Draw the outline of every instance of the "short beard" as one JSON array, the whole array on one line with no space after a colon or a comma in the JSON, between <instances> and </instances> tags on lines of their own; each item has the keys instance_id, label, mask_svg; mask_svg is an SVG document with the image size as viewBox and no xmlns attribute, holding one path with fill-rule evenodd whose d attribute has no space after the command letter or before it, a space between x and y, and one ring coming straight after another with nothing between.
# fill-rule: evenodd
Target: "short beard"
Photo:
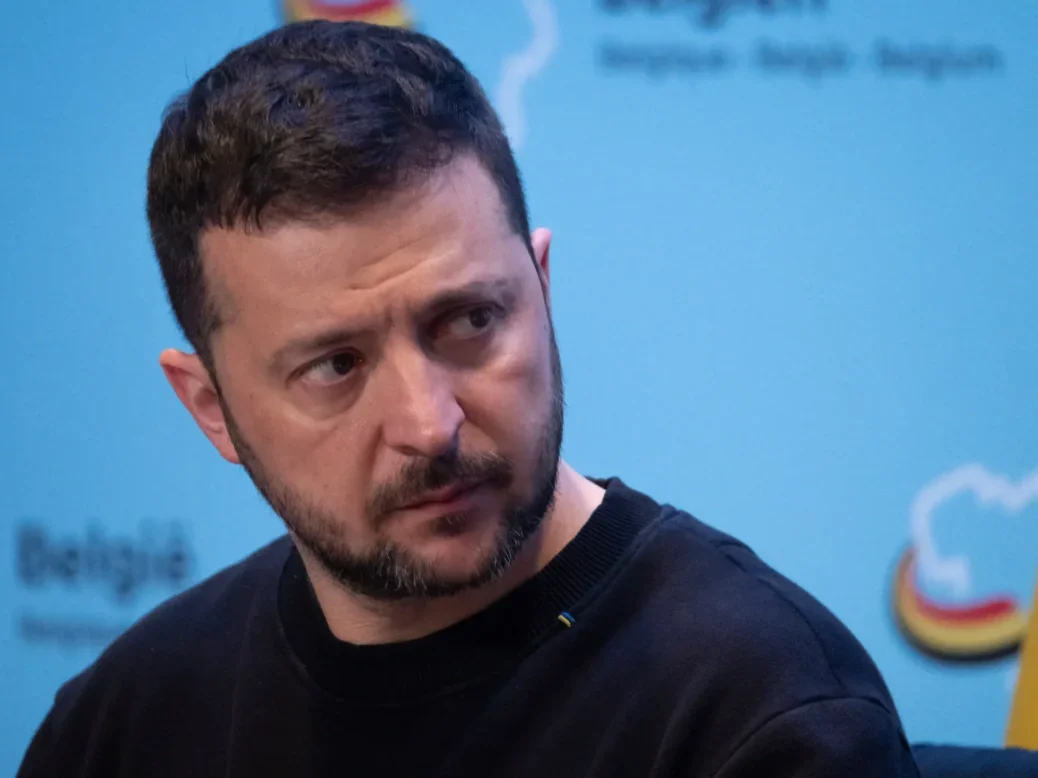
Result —
<instances>
[{"instance_id":1,"label":"short beard","mask_svg":"<svg viewBox=\"0 0 1038 778\"><path fill-rule=\"evenodd\" d=\"M561 362L553 329L549 329L553 388L548 418L541 433L532 476L532 496L527 500L506 505L495 547L474 575L460 580L443 578L431 565L398 544L385 539L364 554L351 550L342 535L342 523L331 513L312 502L286 484L281 483L267 471L237 425L217 385L217 393L231 439L241 463L257 488L295 537L337 581L355 593L382 601L444 597L484 585L502 577L525 544L537 531L554 503L563 431L564 404ZM408 465L394 484L377 488L367 507L367 515L377 520L426 492L455 484L487 483L504 489L513 482L513 464L498 454L463 455L455 452L430 460L416 460ZM462 521L461 516L442 517L440 526L446 530Z\"/></svg>"}]
</instances>

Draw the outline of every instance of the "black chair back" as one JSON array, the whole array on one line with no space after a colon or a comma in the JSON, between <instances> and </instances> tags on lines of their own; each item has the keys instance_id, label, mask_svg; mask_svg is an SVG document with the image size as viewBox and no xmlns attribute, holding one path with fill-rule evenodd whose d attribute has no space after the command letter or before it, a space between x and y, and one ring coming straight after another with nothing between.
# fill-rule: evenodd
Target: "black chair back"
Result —
<instances>
[{"instance_id":1,"label":"black chair back","mask_svg":"<svg viewBox=\"0 0 1038 778\"><path fill-rule=\"evenodd\" d=\"M920 771L921 778L1013 778L1038 777L1038 752L1020 749L976 748L928 744L913 745L913 753Z\"/></svg>"}]
</instances>

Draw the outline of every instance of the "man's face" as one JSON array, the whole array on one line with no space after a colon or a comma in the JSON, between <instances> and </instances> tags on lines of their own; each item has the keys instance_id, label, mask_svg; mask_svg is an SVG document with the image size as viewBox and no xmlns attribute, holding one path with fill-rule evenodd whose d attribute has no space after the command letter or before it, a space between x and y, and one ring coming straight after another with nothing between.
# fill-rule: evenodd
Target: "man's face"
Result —
<instances>
[{"instance_id":1,"label":"man's face","mask_svg":"<svg viewBox=\"0 0 1038 778\"><path fill-rule=\"evenodd\" d=\"M212 343L225 435L206 431L228 459L241 462L298 540L334 576L357 591L380 598L445 595L489 580L500 574L550 506L554 492L562 430L561 374L547 305L548 235L537 236L534 264L524 241L509 226L497 189L478 162L462 157L419 186L359 216L316 223L292 222L260 232L209 230L200 240L210 292L224 320Z\"/></svg>"}]
</instances>

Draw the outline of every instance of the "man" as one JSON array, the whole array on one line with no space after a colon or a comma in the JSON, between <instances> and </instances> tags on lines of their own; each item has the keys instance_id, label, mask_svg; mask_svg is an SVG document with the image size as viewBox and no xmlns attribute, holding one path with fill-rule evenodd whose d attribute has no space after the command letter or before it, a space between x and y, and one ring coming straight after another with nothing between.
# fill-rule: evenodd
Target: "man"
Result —
<instances>
[{"instance_id":1,"label":"man","mask_svg":"<svg viewBox=\"0 0 1038 778\"><path fill-rule=\"evenodd\" d=\"M195 353L165 350L159 363L178 397L224 459L241 464L288 528L287 536L158 608L112 645L95 664L60 690L24 761L21 776L702 776L901 776L917 774L891 698L863 649L832 615L734 540L616 480L587 480L559 459L563 422L562 374L551 323L549 231L529 231L520 178L501 126L476 82L443 46L419 34L356 24L307 23L278 30L229 55L168 110L149 162L148 217L172 307Z\"/></svg>"}]
</instances>

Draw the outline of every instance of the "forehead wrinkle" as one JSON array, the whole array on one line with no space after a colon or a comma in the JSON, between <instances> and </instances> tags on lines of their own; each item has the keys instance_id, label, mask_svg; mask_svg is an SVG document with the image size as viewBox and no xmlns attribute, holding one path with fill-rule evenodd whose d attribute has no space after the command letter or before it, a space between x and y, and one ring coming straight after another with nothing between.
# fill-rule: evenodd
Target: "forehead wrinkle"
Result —
<instances>
[{"instance_id":1,"label":"forehead wrinkle","mask_svg":"<svg viewBox=\"0 0 1038 778\"><path fill-rule=\"evenodd\" d=\"M346 281L345 290L355 292L370 292L381 286L405 282L411 274L426 269L428 261L445 260L449 262L452 258L445 255L441 247L435 245L426 251L421 251L420 245L433 239L433 235L427 232L423 232L404 242L395 246L387 253L372 257ZM441 250L434 253L431 248L440 248Z\"/></svg>"},{"instance_id":2,"label":"forehead wrinkle","mask_svg":"<svg viewBox=\"0 0 1038 778\"><path fill-rule=\"evenodd\" d=\"M355 241L349 238L338 248L314 235L313 251L299 255L301 276L322 275L319 254L342 263L344 272L318 293L327 302L340 294L361 293L360 298L332 306L345 315L351 308L369 321L376 308L384 316L393 314L386 308L405 309L421 308L433 282L465 283L501 249L494 241L503 239L507 242L517 237L508 220L499 193L478 161L461 158L430 176L424 182L350 218L288 220L260 229L245 230L244 243L275 237L283 228L310 228L327 235L341 225L360 229L355 245L367 247L367 258L346 256ZM240 314L225 275L209 255L203 265L206 282L223 321L230 321ZM296 308L308 305L286 288L271 289L283 305ZM393 298L401 285L408 294L392 303L375 289L384 286L386 297ZM414 274L431 270L431 278L408 284ZM469 219L482 223L476 230L463 228ZM243 232L235 229L214 228L206 232ZM400 223L408 225L408 232L397 231ZM237 257L234 262L247 261L249 257ZM339 258L329 257L329 252L342 254ZM479 181L468 180L473 172ZM360 264L348 267L360 258Z\"/></svg>"},{"instance_id":3,"label":"forehead wrinkle","mask_svg":"<svg viewBox=\"0 0 1038 778\"><path fill-rule=\"evenodd\" d=\"M401 192L391 200L368 212L368 221L364 231L373 236L394 234L397 220L403 215L414 228L413 218L421 212L423 216L415 235L402 243L387 241L386 250L367 261L359 271L381 264L395 255L406 252L425 241L439 248L438 238L451 234L472 238L472 230L463 228L468 220L491 226L481 238L491 237L506 241L515 236L507 215L507 211L495 185L480 162L470 155L463 155L431 175L417 186ZM451 252L478 253L479 246L458 245L457 241L449 241L447 247ZM360 290L367 289L379 284L361 282L352 287ZM431 256L420 256L413 267L421 266ZM472 181L473 173L477 181Z\"/></svg>"}]
</instances>

